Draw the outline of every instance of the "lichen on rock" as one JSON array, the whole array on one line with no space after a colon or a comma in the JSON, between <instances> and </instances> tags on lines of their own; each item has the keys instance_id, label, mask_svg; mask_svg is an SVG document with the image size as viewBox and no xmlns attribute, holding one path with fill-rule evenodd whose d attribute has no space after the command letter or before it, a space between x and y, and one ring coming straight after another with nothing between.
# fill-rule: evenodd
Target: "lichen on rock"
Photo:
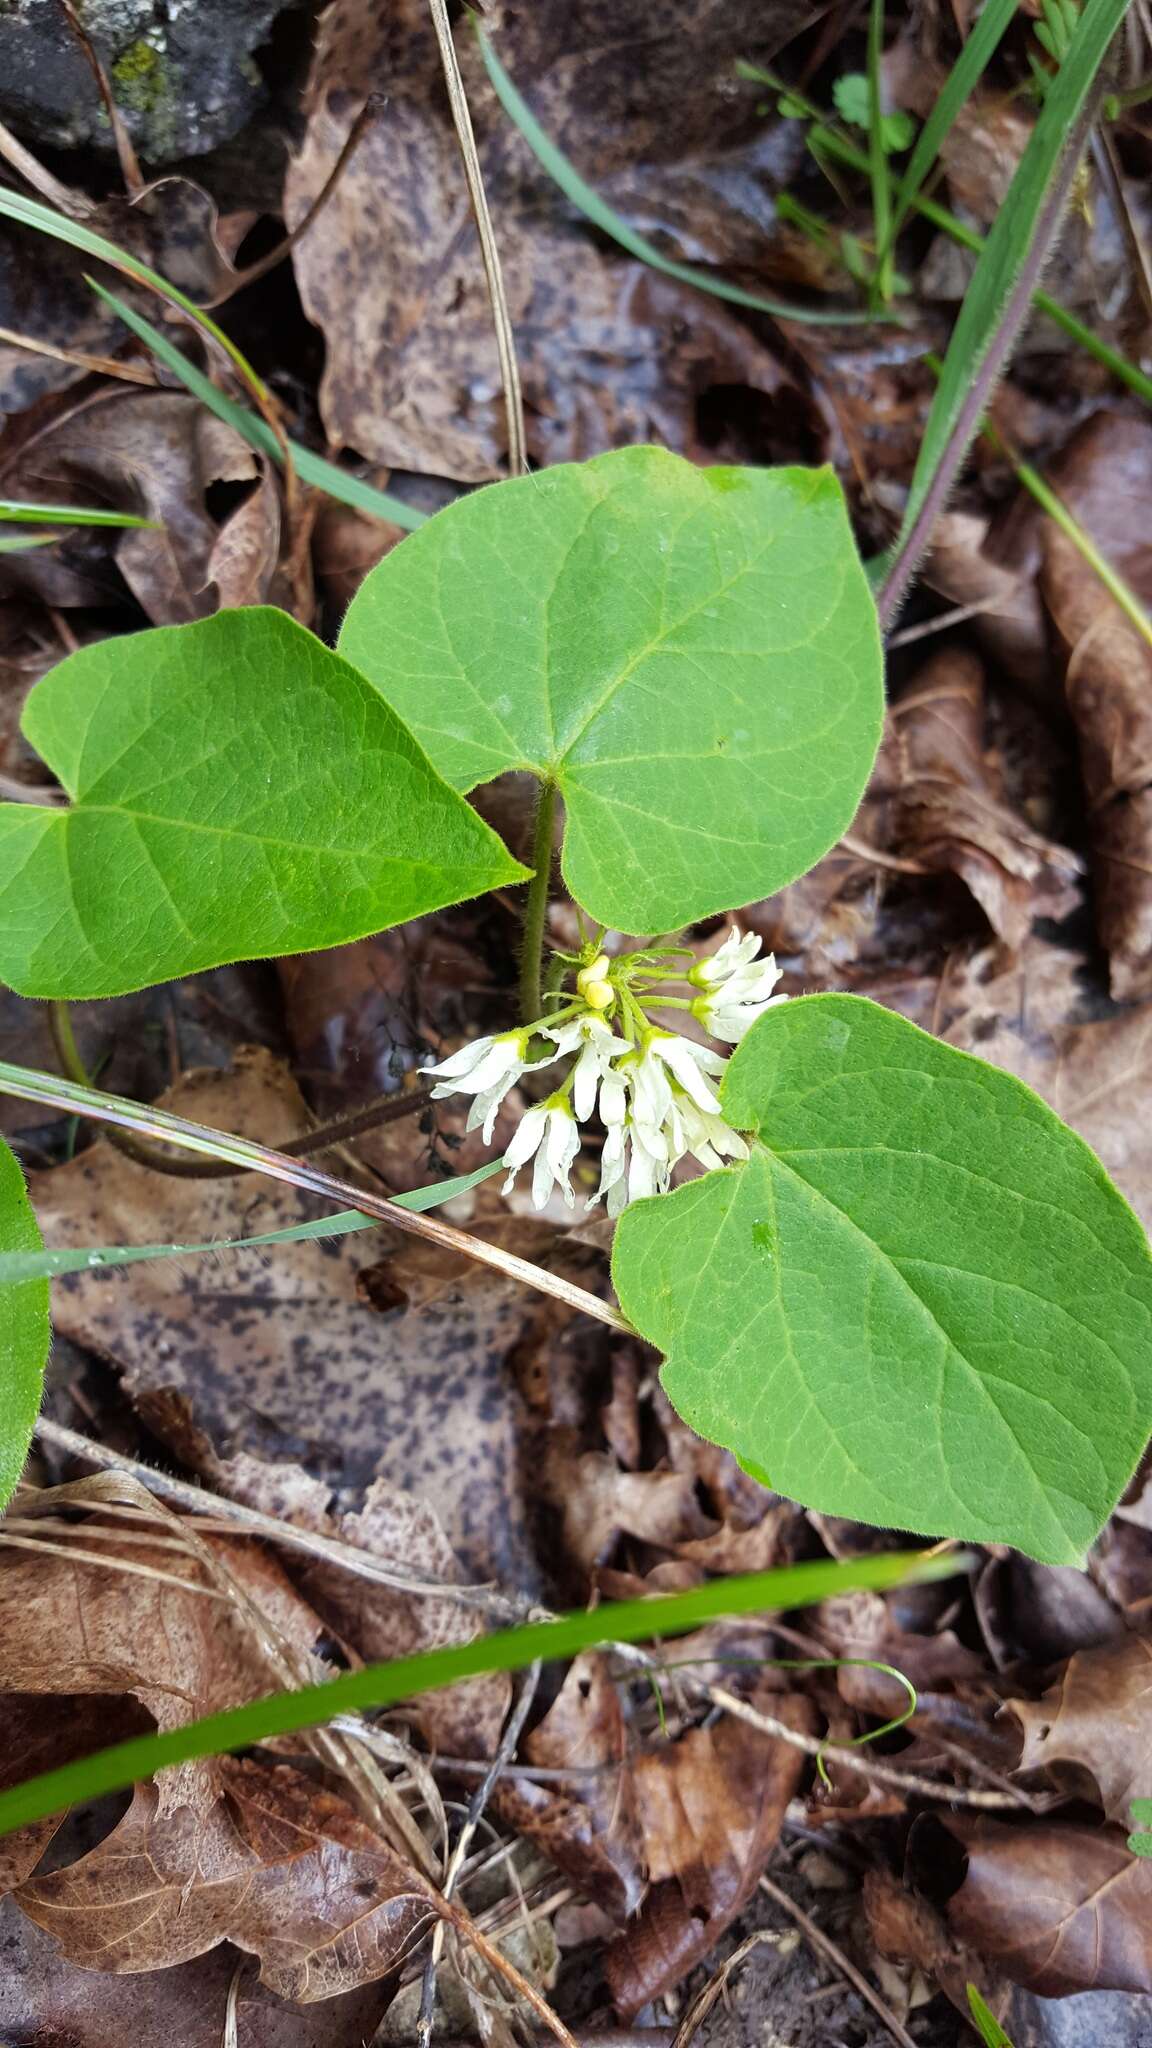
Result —
<instances>
[{"instance_id":1,"label":"lichen on rock","mask_svg":"<svg viewBox=\"0 0 1152 2048\"><path fill-rule=\"evenodd\" d=\"M258 106L263 86L253 54L268 35L278 14L299 0L79 0L83 22L106 67L115 99L141 156L153 166L209 150L236 133ZM0 117L29 142L58 147L112 149L111 129L87 60L57 0L0 0Z\"/></svg>"}]
</instances>

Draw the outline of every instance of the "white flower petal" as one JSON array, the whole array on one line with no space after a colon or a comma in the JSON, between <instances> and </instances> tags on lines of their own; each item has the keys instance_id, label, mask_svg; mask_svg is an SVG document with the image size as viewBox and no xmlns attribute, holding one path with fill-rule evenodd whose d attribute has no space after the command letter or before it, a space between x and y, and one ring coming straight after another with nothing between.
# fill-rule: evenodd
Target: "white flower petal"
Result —
<instances>
[{"instance_id":1,"label":"white flower petal","mask_svg":"<svg viewBox=\"0 0 1152 2048\"><path fill-rule=\"evenodd\" d=\"M527 1111L514 1132L503 1157L503 1163L511 1169L511 1177L505 1188L505 1193L511 1185L514 1175L536 1151L544 1136L547 1124L548 1112L544 1105L537 1105Z\"/></svg>"},{"instance_id":2,"label":"white flower petal","mask_svg":"<svg viewBox=\"0 0 1152 2048\"><path fill-rule=\"evenodd\" d=\"M460 1077L471 1073L487 1055L496 1040L490 1035L466 1044L443 1062L423 1066L418 1070L423 1074L443 1077L454 1081ZM449 1089L435 1091L441 1093L454 1092Z\"/></svg>"},{"instance_id":3,"label":"white flower petal","mask_svg":"<svg viewBox=\"0 0 1152 2048\"><path fill-rule=\"evenodd\" d=\"M724 1062L719 1056L679 1036L668 1034L654 1038L651 1049L654 1055L665 1063L690 1098L702 1109L719 1111L719 1099L701 1071L707 1066L712 1072L723 1071Z\"/></svg>"}]
</instances>

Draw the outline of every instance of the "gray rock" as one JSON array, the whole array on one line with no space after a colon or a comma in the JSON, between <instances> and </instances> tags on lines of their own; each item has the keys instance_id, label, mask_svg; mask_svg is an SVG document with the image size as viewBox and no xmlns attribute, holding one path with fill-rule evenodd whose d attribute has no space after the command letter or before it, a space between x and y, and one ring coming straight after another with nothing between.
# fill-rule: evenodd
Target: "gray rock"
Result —
<instances>
[{"instance_id":1,"label":"gray rock","mask_svg":"<svg viewBox=\"0 0 1152 2048\"><path fill-rule=\"evenodd\" d=\"M78 0L78 10L107 70L115 98L142 159L154 166L209 150L236 133L253 112L261 97L261 81L252 53L266 37L276 16L296 0ZM64 147L94 146L110 152L113 146L109 123L88 63L57 0L0 0L0 117L29 142Z\"/></svg>"}]
</instances>

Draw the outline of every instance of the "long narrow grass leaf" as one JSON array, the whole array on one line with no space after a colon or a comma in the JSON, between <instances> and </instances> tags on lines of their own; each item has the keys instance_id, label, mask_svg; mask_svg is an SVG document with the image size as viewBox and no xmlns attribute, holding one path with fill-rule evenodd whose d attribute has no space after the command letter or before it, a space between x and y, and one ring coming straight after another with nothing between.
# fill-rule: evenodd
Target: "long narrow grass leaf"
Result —
<instances>
[{"instance_id":1,"label":"long narrow grass leaf","mask_svg":"<svg viewBox=\"0 0 1152 2048\"><path fill-rule=\"evenodd\" d=\"M109 1269L142 1261L228 1252L334 1237L381 1227L381 1219L355 1210L346 1210L305 1223L246 1238L222 1238L203 1243L173 1243L0 1253L0 1286L20 1284L33 1279L52 1278L84 1270ZM447 1203L503 1170L503 1160L495 1160L471 1172L425 1188L389 1197L395 1205L414 1213L423 1213Z\"/></svg>"},{"instance_id":2,"label":"long narrow grass leaf","mask_svg":"<svg viewBox=\"0 0 1152 2048\"><path fill-rule=\"evenodd\" d=\"M1127 0L1087 0L1071 38L1067 59L1054 79L1007 196L981 253L954 328L924 435L893 560L880 600L882 620L891 619L928 537L935 512L944 501L979 424L995 382L1005 366L1030 305L1042 264L1057 230L1094 109L1102 63L1127 7Z\"/></svg>"},{"instance_id":3,"label":"long narrow grass leaf","mask_svg":"<svg viewBox=\"0 0 1152 2048\"><path fill-rule=\"evenodd\" d=\"M255 382L262 392L265 388L240 351L215 321L189 297L148 265L99 234L53 209L8 188L0 187L0 215L67 244L84 254L94 257L148 285L161 296L191 316L224 350L245 378Z\"/></svg>"},{"instance_id":4,"label":"long narrow grass leaf","mask_svg":"<svg viewBox=\"0 0 1152 2048\"><path fill-rule=\"evenodd\" d=\"M888 240L894 242L914 205L948 135L1018 11L1018 0L987 0L919 133L895 195Z\"/></svg>"},{"instance_id":5,"label":"long narrow grass leaf","mask_svg":"<svg viewBox=\"0 0 1152 2048\"><path fill-rule=\"evenodd\" d=\"M89 277L89 286L195 397L257 451L282 463L284 449L267 422L226 395L156 327L117 295ZM394 497L353 476L289 438L287 446L299 478L352 507L411 531L424 523L426 516Z\"/></svg>"},{"instance_id":6,"label":"long narrow grass leaf","mask_svg":"<svg viewBox=\"0 0 1152 2048\"><path fill-rule=\"evenodd\" d=\"M536 119L496 55L486 34L476 27L487 71L501 104L540 163L572 204L599 228L632 255L663 273L731 303L769 314L773 318L807 324L838 326L871 322L873 315L851 310L831 311L807 308L746 291L696 267L669 258L657 246L631 228L580 174Z\"/></svg>"},{"instance_id":7,"label":"long narrow grass leaf","mask_svg":"<svg viewBox=\"0 0 1152 2048\"><path fill-rule=\"evenodd\" d=\"M273 1695L160 1734L135 1738L0 1792L0 1836L80 1801L121 1790L165 1767L234 1750L322 1724L339 1714L389 1707L414 1695L492 1672L519 1670L538 1660L566 1659L589 1647L616 1642L635 1643L687 1633L718 1617L799 1608L853 1589L883 1590L910 1581L950 1577L967 1567L962 1554L883 1553L849 1562L809 1562L752 1575L710 1581L687 1592L613 1604L483 1636L465 1644L442 1648L345 1673L327 1682Z\"/></svg>"},{"instance_id":8,"label":"long narrow grass leaf","mask_svg":"<svg viewBox=\"0 0 1152 2048\"><path fill-rule=\"evenodd\" d=\"M891 249L891 178L886 149L883 122L882 89L883 38L885 18L885 0L871 0L867 44L869 161L876 263L872 281L872 296L874 311L886 303L890 295L892 266Z\"/></svg>"},{"instance_id":9,"label":"long narrow grass leaf","mask_svg":"<svg viewBox=\"0 0 1152 2048\"><path fill-rule=\"evenodd\" d=\"M158 523L146 518L114 510L63 505L56 505L0 499L0 521L38 525L80 525L115 528L155 528Z\"/></svg>"}]
</instances>

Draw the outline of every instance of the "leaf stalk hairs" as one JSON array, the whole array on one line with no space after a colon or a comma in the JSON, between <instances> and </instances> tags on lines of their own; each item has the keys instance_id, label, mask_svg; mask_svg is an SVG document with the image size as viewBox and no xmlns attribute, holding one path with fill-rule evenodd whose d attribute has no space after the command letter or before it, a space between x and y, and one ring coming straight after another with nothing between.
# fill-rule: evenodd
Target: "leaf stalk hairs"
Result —
<instances>
[{"instance_id":1,"label":"leaf stalk hairs","mask_svg":"<svg viewBox=\"0 0 1152 2048\"><path fill-rule=\"evenodd\" d=\"M788 998L774 993L780 974L773 955L760 959L760 938L733 927L714 954L684 970L678 963L691 949L634 950L611 956L601 949L602 934L586 940L580 954L556 954L548 1008L519 1028L473 1041L444 1060L421 1070L434 1080L433 1099L461 1093L473 1096L466 1125L491 1143L498 1114L513 1088L527 1077L572 1060L558 1087L543 1101L525 1109L504 1155L509 1194L521 1169L533 1160L532 1201L543 1209L557 1188L570 1207L576 1200L569 1175L581 1149L581 1130L598 1110L604 1133L599 1187L585 1207L603 1202L613 1218L632 1200L667 1191L674 1167L689 1156L706 1169L749 1157L747 1143L723 1117L717 1087L727 1064L724 1054L655 1022L652 1011L683 1010L712 1036L734 1046L763 1014Z\"/></svg>"}]
</instances>

